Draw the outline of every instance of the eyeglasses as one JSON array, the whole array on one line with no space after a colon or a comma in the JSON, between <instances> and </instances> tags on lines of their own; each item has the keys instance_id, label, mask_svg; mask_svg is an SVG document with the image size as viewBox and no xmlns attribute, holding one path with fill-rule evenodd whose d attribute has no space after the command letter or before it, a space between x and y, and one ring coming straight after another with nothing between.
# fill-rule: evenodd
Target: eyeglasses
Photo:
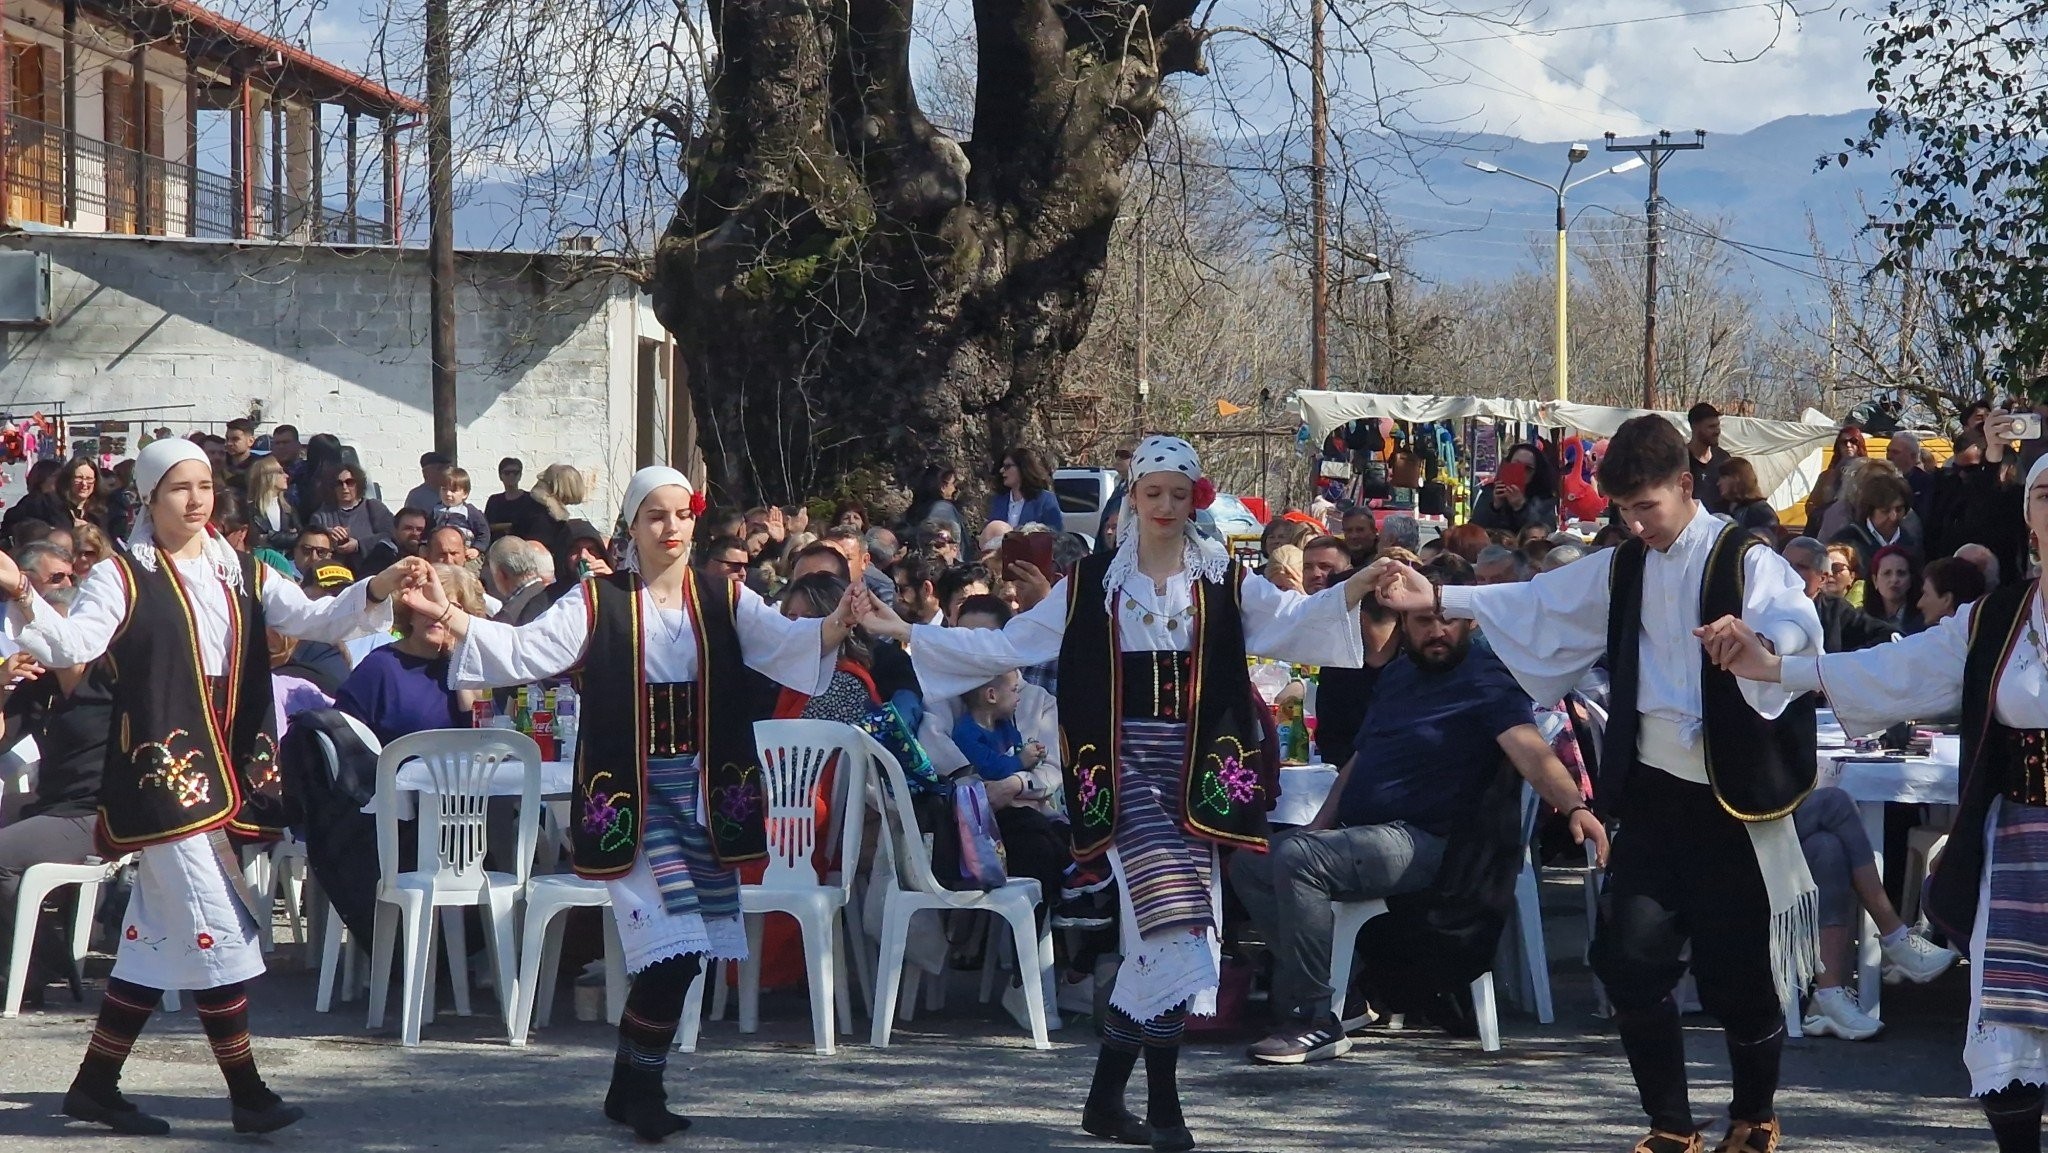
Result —
<instances>
[{"instance_id":1,"label":"eyeglasses","mask_svg":"<svg viewBox=\"0 0 2048 1153\"><path fill-rule=\"evenodd\" d=\"M1849 565L1842 563L1837 563L1830 566L1829 572L1836 574L1845 574L1854 571Z\"/></svg>"},{"instance_id":2,"label":"eyeglasses","mask_svg":"<svg viewBox=\"0 0 2048 1153\"><path fill-rule=\"evenodd\" d=\"M308 546L302 546L301 551L308 557L312 559L324 559L331 558L334 554L334 550L330 547Z\"/></svg>"},{"instance_id":3,"label":"eyeglasses","mask_svg":"<svg viewBox=\"0 0 2048 1153\"><path fill-rule=\"evenodd\" d=\"M45 584L68 584L75 583L75 574L69 570L58 570L42 577Z\"/></svg>"},{"instance_id":4,"label":"eyeglasses","mask_svg":"<svg viewBox=\"0 0 2048 1153\"><path fill-rule=\"evenodd\" d=\"M342 487L357 487L359 482L356 478L343 476L336 478L334 483L337 488Z\"/></svg>"},{"instance_id":5,"label":"eyeglasses","mask_svg":"<svg viewBox=\"0 0 2048 1153\"><path fill-rule=\"evenodd\" d=\"M748 566L749 562L743 559L736 560L732 559L727 559L714 562L720 567L730 572L744 572Z\"/></svg>"},{"instance_id":6,"label":"eyeglasses","mask_svg":"<svg viewBox=\"0 0 2048 1153\"><path fill-rule=\"evenodd\" d=\"M956 545L957 541L953 538L949 536L937 536L932 538L930 543L934 547L951 547Z\"/></svg>"}]
</instances>

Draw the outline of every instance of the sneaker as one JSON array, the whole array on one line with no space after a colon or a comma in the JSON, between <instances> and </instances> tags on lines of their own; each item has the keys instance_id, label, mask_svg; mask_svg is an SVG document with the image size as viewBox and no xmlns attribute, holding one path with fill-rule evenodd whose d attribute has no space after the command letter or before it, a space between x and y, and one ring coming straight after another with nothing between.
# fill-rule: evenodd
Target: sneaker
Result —
<instances>
[{"instance_id":1,"label":"sneaker","mask_svg":"<svg viewBox=\"0 0 2048 1153\"><path fill-rule=\"evenodd\" d=\"M1283 1030L1250 1047L1246 1054L1253 1061L1275 1064L1301 1064L1325 1060L1344 1055L1351 1050L1353 1043L1335 1016L1327 1014L1316 1022L1300 1022L1297 1027Z\"/></svg>"},{"instance_id":2,"label":"sneaker","mask_svg":"<svg viewBox=\"0 0 2048 1153\"><path fill-rule=\"evenodd\" d=\"M1882 950L1888 969L1897 972L1905 980L1918 984L1928 983L1946 971L1959 960L1959 954L1953 949L1938 946L1920 934L1910 932L1895 943L1883 946Z\"/></svg>"},{"instance_id":3,"label":"sneaker","mask_svg":"<svg viewBox=\"0 0 2048 1153\"><path fill-rule=\"evenodd\" d=\"M1811 1000L1808 1015L1802 1020L1802 1031L1809 1036L1833 1036L1852 1041L1868 1040L1882 1030L1883 1023L1863 1012L1857 1002L1843 987L1818 989Z\"/></svg>"}]
</instances>

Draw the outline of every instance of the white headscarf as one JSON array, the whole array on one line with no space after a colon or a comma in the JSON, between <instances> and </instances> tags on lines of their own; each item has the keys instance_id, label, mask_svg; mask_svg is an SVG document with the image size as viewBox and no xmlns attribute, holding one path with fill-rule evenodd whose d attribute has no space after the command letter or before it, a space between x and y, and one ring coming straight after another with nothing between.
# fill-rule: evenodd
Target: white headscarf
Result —
<instances>
[{"instance_id":1,"label":"white headscarf","mask_svg":"<svg viewBox=\"0 0 2048 1153\"><path fill-rule=\"evenodd\" d=\"M630 538L631 525L636 521L642 504L656 490L663 487L676 486L693 495L696 491L687 476L675 469L665 466L650 466L638 470L628 482L622 508L629 535L621 566L628 571L639 571L640 563L636 545Z\"/></svg>"},{"instance_id":2,"label":"white headscarf","mask_svg":"<svg viewBox=\"0 0 2048 1153\"><path fill-rule=\"evenodd\" d=\"M2033 463L2029 470L2022 488L2022 493L2031 490L2036 479L2040 477L2044 472L2048 472L2048 454L2044 454Z\"/></svg>"},{"instance_id":3,"label":"white headscarf","mask_svg":"<svg viewBox=\"0 0 2048 1153\"><path fill-rule=\"evenodd\" d=\"M1143 477L1162 472L1176 472L1197 483L1204 477L1194 446L1182 438L1156 435L1145 438L1135 450L1130 465L1129 484L1134 487ZM1183 568L1194 578L1220 582L1227 575L1231 558L1223 546L1200 535L1191 516L1184 526ZM1123 517L1134 531L1120 531L1117 549L1105 579L1105 610L1114 615L1116 598L1124 583L1138 571L1138 544L1140 533L1133 524L1131 499L1127 494Z\"/></svg>"},{"instance_id":4,"label":"white headscarf","mask_svg":"<svg viewBox=\"0 0 2048 1153\"><path fill-rule=\"evenodd\" d=\"M152 502L163 477L178 464L189 461L211 466L210 460L201 448L182 437L153 441L138 454L133 475L136 491L147 505ZM208 525L203 529L204 539L202 554L222 582L237 592L243 589L241 561L233 548ZM154 572L158 565L158 552L155 541L152 515L146 506L137 518L128 540L128 551L145 570Z\"/></svg>"}]
</instances>

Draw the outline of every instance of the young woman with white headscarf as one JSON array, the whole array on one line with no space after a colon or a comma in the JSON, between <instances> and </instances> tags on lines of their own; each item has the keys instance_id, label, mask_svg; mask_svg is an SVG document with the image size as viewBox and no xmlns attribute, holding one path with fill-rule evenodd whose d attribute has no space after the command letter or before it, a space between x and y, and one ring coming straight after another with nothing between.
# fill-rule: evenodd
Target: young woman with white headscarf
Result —
<instances>
[{"instance_id":1,"label":"young woman with white headscarf","mask_svg":"<svg viewBox=\"0 0 2048 1153\"><path fill-rule=\"evenodd\" d=\"M1066 797L1077 859L1107 854L1121 885L1122 960L1081 1125L1090 1135L1164 1151L1193 1148L1177 1092L1177 1055L1186 1014L1213 1015L1219 970L1220 898L1216 846L1265 851L1266 813L1277 798L1277 766L1266 764L1246 663L1248 653L1308 664L1356 667L1364 660L1356 608L1368 588L1360 577L1311 597L1282 591L1233 563L1220 544L1198 536L1192 519L1215 495L1192 446L1180 438L1152 436L1137 448L1117 550L1085 559L1047 598L999 631L913 626L876 604L863 611L868 632L907 641L924 691L935 696L960 696L1003 672L1057 660ZM1141 1122L1125 1105L1125 1087L1142 1051L1147 1069L1147 1113Z\"/></svg>"},{"instance_id":2,"label":"young woman with white headscarf","mask_svg":"<svg viewBox=\"0 0 2048 1153\"><path fill-rule=\"evenodd\" d=\"M2001 1153L2040 1151L2043 1087L2048 1084L2048 990L2038 981L2038 949L2048 926L2048 753L2048 623L2038 579L2004 586L1919 634L1867 650L1819 656L1776 656L1740 620L1718 620L1700 631L1712 657L1737 676L1794 690L1822 690L1846 732L1856 736L1911 719L1962 714L1960 807L1949 841L1929 880L1923 908L1952 942L1968 941L1972 990L1963 1057ZM2024 487L2024 519L2037 554L2048 542L2048 456L2030 469ZM2014 431L2010 417L1996 412L1986 422L1986 460L2000 460Z\"/></svg>"},{"instance_id":3,"label":"young woman with white headscarf","mask_svg":"<svg viewBox=\"0 0 2048 1153\"><path fill-rule=\"evenodd\" d=\"M148 502L130 535L128 551L92 568L66 616L44 603L13 562L0 555L0 587L23 648L48 668L93 665L92 675L106 678L114 701L114 726L99 802L97 838L109 857L135 851L139 865L112 972L89 1049L63 1104L67 1115L139 1136L167 1133L169 1125L125 1100L117 1087L125 1057L166 989L189 990L230 1090L233 1126L240 1132L272 1132L304 1115L267 1088L252 1060L244 983L264 971L257 934L270 909L256 904L244 886L228 831L274 835L282 822L265 628L290 636L339 643L388 624L391 594L426 575L424 561L402 564L331 599L309 601L297 585L238 554L208 526L214 503L214 478L206 454L186 440L150 443L135 462L136 491Z\"/></svg>"},{"instance_id":4,"label":"young woman with white headscarf","mask_svg":"<svg viewBox=\"0 0 2048 1153\"><path fill-rule=\"evenodd\" d=\"M653 466L633 475L623 501L631 539L620 572L586 577L535 621L516 627L471 617L432 585L405 594L405 605L455 635L450 688L481 689L520 685L576 671L581 683L582 714L572 804L573 859L579 876L606 881L632 979L605 1114L651 1142L688 1127L688 1119L667 1110L662 1078L687 989L704 958L744 959L747 944L739 913L736 865L765 856L764 798L755 768L745 668L811 695L828 686L853 617L851 596L823 619L787 619L738 582L709 578L689 563L690 541L705 504L683 473Z\"/></svg>"}]
</instances>

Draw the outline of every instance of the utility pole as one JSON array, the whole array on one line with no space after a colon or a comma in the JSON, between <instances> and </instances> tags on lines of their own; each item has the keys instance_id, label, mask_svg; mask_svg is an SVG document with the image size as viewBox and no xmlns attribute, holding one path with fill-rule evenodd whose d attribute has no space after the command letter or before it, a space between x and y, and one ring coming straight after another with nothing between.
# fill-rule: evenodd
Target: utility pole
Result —
<instances>
[{"instance_id":1,"label":"utility pole","mask_svg":"<svg viewBox=\"0 0 2048 1153\"><path fill-rule=\"evenodd\" d=\"M454 303L455 279L453 224L451 99L448 0L425 0L425 64L428 108L428 165L430 224L429 262L431 323L430 327L432 428L434 449L455 459L457 451L457 360Z\"/></svg>"},{"instance_id":2,"label":"utility pole","mask_svg":"<svg viewBox=\"0 0 2048 1153\"><path fill-rule=\"evenodd\" d=\"M1651 139L1640 142L1619 142L1614 133L1604 134L1608 152L1631 152L1648 163L1649 171L1649 190L1646 202L1647 243L1646 280L1644 303L1643 405L1644 409L1656 409L1658 404L1657 325L1658 317L1658 264L1661 251L1661 199L1659 178L1662 166L1672 153L1704 149L1706 130L1696 130L1691 142L1674 142L1670 130L1661 130Z\"/></svg>"},{"instance_id":3,"label":"utility pole","mask_svg":"<svg viewBox=\"0 0 2048 1153\"><path fill-rule=\"evenodd\" d=\"M1325 85L1324 0L1309 0L1309 17L1311 24L1310 63L1312 74L1312 137L1311 159L1312 197L1312 336L1310 390L1322 391L1328 389L1328 322L1329 284L1327 158L1328 111Z\"/></svg>"}]
</instances>

